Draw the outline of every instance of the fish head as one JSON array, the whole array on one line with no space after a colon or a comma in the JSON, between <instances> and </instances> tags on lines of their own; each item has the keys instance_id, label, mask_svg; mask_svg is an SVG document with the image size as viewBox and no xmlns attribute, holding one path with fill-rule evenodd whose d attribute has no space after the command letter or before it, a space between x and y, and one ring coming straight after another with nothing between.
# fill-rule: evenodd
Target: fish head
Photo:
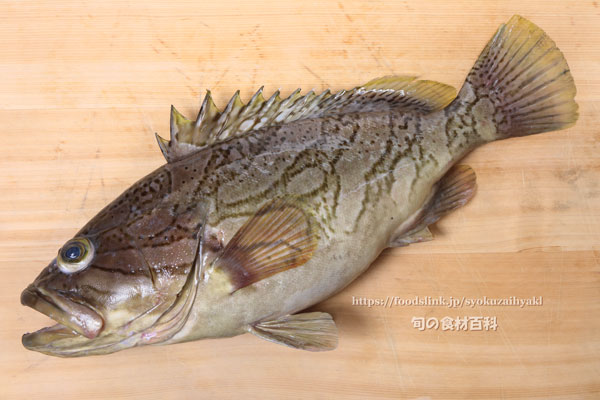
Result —
<instances>
[{"instance_id":1,"label":"fish head","mask_svg":"<svg viewBox=\"0 0 600 400\"><path fill-rule=\"evenodd\" d=\"M194 268L198 253L199 229L202 225L199 209L189 206L180 208L160 192L148 202L140 202L133 187L106 207L79 232L59 249L56 257L22 293L20 302L56 320L57 324L23 336L22 342L26 348L51 355L67 357L109 353L144 343L143 336L154 336L154 343L168 339L173 330L157 336L152 333L159 321L173 306L184 291L191 291L190 285L185 285Z\"/></svg>"}]
</instances>

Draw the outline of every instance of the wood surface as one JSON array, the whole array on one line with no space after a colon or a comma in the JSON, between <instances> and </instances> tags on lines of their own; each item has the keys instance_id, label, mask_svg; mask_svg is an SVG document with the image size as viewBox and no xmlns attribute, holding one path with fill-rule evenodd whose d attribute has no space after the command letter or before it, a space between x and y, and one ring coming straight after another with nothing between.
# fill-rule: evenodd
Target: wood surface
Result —
<instances>
[{"instance_id":1,"label":"wood surface","mask_svg":"<svg viewBox=\"0 0 600 400\"><path fill-rule=\"evenodd\" d=\"M4 1L0 3L0 114L2 153L0 166L0 399L40 398L49 399L287 398L556 399L600 399L600 7L596 1L240 1L236 2L170 1L82 1L66 2ZM170 104L192 118L206 89L210 89L221 108L237 88L246 100L262 84L268 94L280 87L285 96L298 87L303 89L348 88L386 74L413 74L459 87L479 53L500 24L518 12L544 29L565 54L577 85L580 117L576 126L568 130L492 143L475 151L464 160L476 170L479 191L471 203L439 222L434 229L435 241L384 252L371 269L342 292L312 309L332 313L339 327L339 349L319 354L289 349L249 336L134 349L106 356L62 360L23 349L20 335L50 324L49 318L19 304L20 292L56 254L57 249L104 206L128 186L163 163L153 132L168 135ZM533 307L368 307L352 305L353 296L370 298L432 296L479 298L543 296L543 305ZM490 331L417 330L411 324L412 317L443 317L496 316L498 328Z\"/></svg>"}]
</instances>

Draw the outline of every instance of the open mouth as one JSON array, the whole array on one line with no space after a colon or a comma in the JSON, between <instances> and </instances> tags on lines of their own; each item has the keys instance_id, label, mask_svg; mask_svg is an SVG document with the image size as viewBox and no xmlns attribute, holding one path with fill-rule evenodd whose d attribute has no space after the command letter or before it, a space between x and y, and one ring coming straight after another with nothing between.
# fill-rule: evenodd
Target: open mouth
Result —
<instances>
[{"instance_id":1,"label":"open mouth","mask_svg":"<svg viewBox=\"0 0 600 400\"><path fill-rule=\"evenodd\" d=\"M29 285L21 294L21 303L34 309L42 313L55 320L59 324L49 327L43 328L35 332L25 334L22 339L24 346L30 348L44 345L61 338L80 336L90 339L96 338L102 330L104 323L103 318L96 312L89 307L78 303L55 292L47 291L33 285Z\"/></svg>"}]
</instances>

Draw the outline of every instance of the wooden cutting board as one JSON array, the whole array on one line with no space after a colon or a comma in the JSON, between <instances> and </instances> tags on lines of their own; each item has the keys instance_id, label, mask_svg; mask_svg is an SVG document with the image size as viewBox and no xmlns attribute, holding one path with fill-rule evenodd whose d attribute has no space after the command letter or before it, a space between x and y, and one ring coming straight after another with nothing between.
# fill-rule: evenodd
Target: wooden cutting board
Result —
<instances>
[{"instance_id":1,"label":"wooden cutting board","mask_svg":"<svg viewBox=\"0 0 600 400\"><path fill-rule=\"evenodd\" d=\"M62 399L271 398L431 398L435 399L496 398L600 398L600 8L597 1L338 1L132 2L83 0L75 2L3 1L0 5L0 117L3 150L0 180L0 398ZM108 356L61 360L25 350L20 343L21 334L49 324L49 319L19 304L20 292L56 254L57 249L103 206L139 178L163 163L153 132L167 135L171 103L190 118L196 114L203 91L209 88L221 108L237 88L246 100L262 84L268 94L280 87L284 96L296 89L348 88L382 75L413 74L459 87L481 50L499 25L517 12L543 28L565 53L577 85L580 118L576 126L564 131L494 143L477 150L464 161L478 173L479 191L471 203L435 225L435 241L384 252L368 272L338 295L313 308L332 313L340 329L340 345L336 351L318 354L293 350L249 336L129 350ZM464 330L433 328L444 318L495 318L496 325L478 331L474 321ZM541 299L542 305L521 306L465 304L483 298ZM450 308L431 304L439 297L463 302L463 307ZM357 305L390 298L392 307ZM423 318L429 329L415 329L413 319ZM400 305L418 297L430 305Z\"/></svg>"}]
</instances>

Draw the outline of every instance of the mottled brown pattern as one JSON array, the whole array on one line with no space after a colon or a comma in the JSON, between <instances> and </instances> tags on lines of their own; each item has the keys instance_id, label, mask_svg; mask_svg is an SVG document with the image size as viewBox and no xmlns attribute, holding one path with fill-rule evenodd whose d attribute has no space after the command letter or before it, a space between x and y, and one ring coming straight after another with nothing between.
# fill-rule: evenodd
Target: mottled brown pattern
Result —
<instances>
[{"instance_id":1,"label":"mottled brown pattern","mask_svg":"<svg viewBox=\"0 0 600 400\"><path fill-rule=\"evenodd\" d=\"M329 297L359 276L384 248L428 239L427 225L469 200L474 193L475 175L469 167L451 169L455 163L479 145L495 140L569 126L576 120L575 89L562 54L540 29L516 15L499 31L481 55L457 97L452 101L455 91L446 85L404 77L383 77L346 92L300 95L297 91L284 101L276 94L266 101L260 90L246 106L236 95L222 114L207 95L197 121L187 120L173 109L171 116L171 141L158 140L169 163L139 181L99 213L77 234L93 244L95 257L73 273L61 273L53 261L24 294L24 302L71 324L64 307L77 311L94 324L71 323L90 337L100 334L98 344L75 338L64 349L40 349L62 355L80 355L110 352L135 345L228 336L250 331L259 323L295 313ZM269 216L282 216L264 206L274 201L289 204L296 223L271 223ZM44 333L26 338L33 349L34 343ZM317 337L313 343L316 349L331 349L330 345L321 348ZM281 338L280 343L295 343Z\"/></svg>"}]
</instances>

